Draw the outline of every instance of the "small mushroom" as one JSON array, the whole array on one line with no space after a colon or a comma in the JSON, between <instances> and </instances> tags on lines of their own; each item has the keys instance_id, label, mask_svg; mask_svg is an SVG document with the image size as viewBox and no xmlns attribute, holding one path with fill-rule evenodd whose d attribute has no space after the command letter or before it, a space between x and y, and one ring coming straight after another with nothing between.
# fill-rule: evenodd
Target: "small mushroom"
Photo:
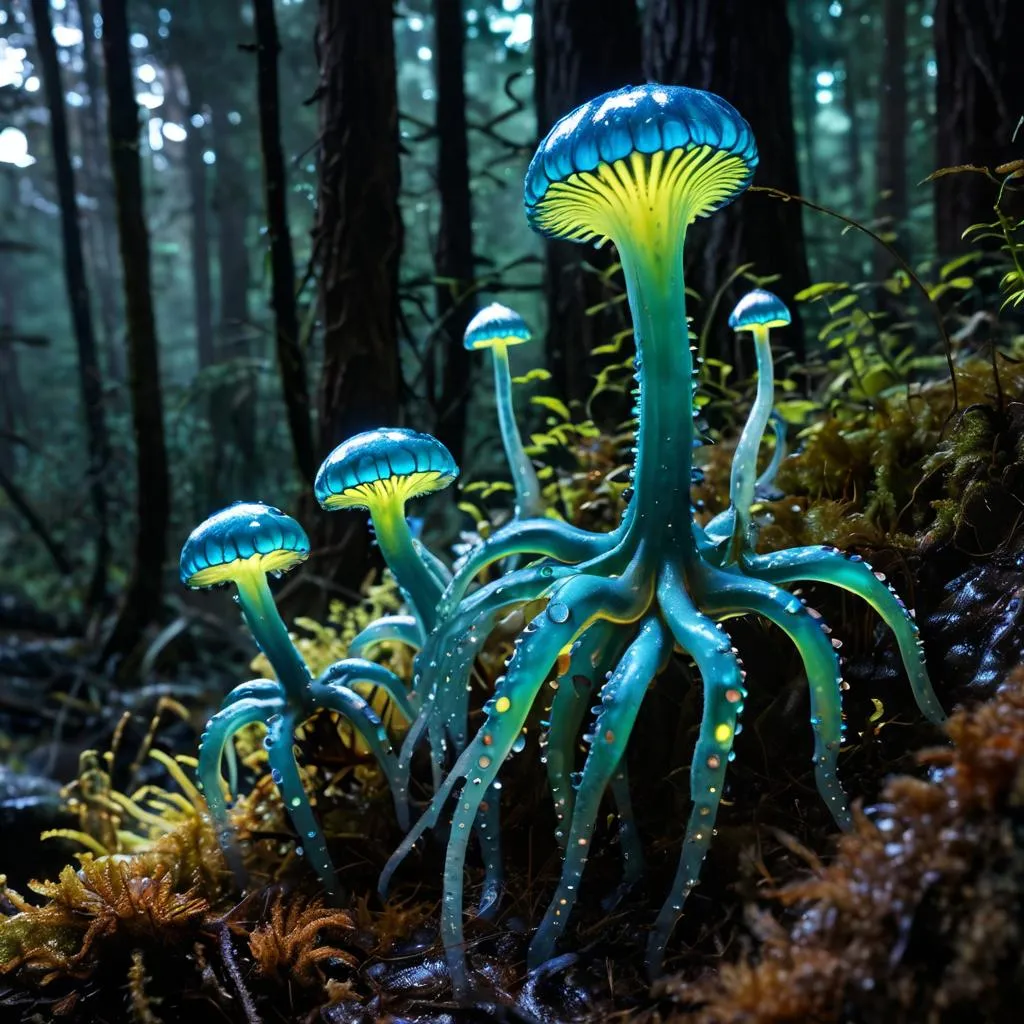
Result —
<instances>
[{"instance_id":1,"label":"small mushroom","mask_svg":"<svg viewBox=\"0 0 1024 1024\"><path fill-rule=\"evenodd\" d=\"M729 326L736 331L750 331L753 336L758 374L757 391L750 414L738 441L731 468L730 499L736 513L730 556L734 561L741 551L752 547L754 534L751 513L757 483L756 466L759 448L771 416L774 399L774 378L769 329L791 324L790 310L775 294L762 289L755 289L742 297L729 317Z\"/></svg>"},{"instance_id":2,"label":"small mushroom","mask_svg":"<svg viewBox=\"0 0 1024 1024\"><path fill-rule=\"evenodd\" d=\"M405 516L405 505L410 499L447 488L457 477L459 470L451 454L441 442L429 435L404 428L383 428L357 434L336 447L320 467L314 485L316 498L325 510L365 509L369 512L383 556L427 632L433 629L436 608L443 585L418 551Z\"/></svg>"},{"instance_id":3,"label":"small mushroom","mask_svg":"<svg viewBox=\"0 0 1024 1024\"><path fill-rule=\"evenodd\" d=\"M491 349L493 361L495 390L500 432L512 476L516 499L515 510L516 518L543 516L545 511L539 482L532 464L525 451L515 418L508 355L509 347L530 341L533 335L520 315L508 307L496 302L480 310L468 324L464 337L464 347L469 350Z\"/></svg>"},{"instance_id":4,"label":"small mushroom","mask_svg":"<svg viewBox=\"0 0 1024 1024\"><path fill-rule=\"evenodd\" d=\"M298 522L278 509L262 503L238 502L214 514L193 530L182 548L179 565L181 582L195 590L227 584L235 584L244 618L255 640L267 657L290 701L303 706L309 701L310 672L293 645L278 611L267 582L268 574L281 575L305 560L311 551L308 537Z\"/></svg>"}]
</instances>

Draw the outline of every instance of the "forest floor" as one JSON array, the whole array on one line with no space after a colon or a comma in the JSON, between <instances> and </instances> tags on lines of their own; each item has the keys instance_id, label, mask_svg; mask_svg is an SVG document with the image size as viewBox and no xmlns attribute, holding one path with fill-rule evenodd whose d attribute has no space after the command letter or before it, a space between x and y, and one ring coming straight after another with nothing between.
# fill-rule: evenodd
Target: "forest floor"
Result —
<instances>
[{"instance_id":1,"label":"forest floor","mask_svg":"<svg viewBox=\"0 0 1024 1024\"><path fill-rule=\"evenodd\" d=\"M853 831L840 839L813 785L806 691L796 654L771 628L745 620L729 631L749 671L749 697L710 856L674 937L664 977L650 987L641 970L645 936L674 872L688 804L688 761L700 719L700 688L681 661L660 676L642 710L629 762L637 820L648 858L642 883L624 894L615 822L602 822L562 956L527 974L524 949L561 869L552 814L536 759L517 758L504 777L503 831L508 883L495 921L469 921L467 955L481 992L474 1006L453 1005L437 928L443 846L430 842L400 872L386 904L376 894L378 873L400 839L385 790L370 762L322 715L305 726L299 746L348 896L339 908L323 905L260 758L259 735L243 737L240 755L244 794L234 810L253 884L244 899L233 892L189 773L199 731L213 706L247 671L242 650L222 652L229 626L193 624L148 672L144 689L121 690L85 666L81 639L53 637L52 624L24 619L0 646L0 735L8 768L0 770L3 890L0 905L0 1017L4 1021L314 1021L342 1024L387 1020L802 1022L807 1021L1017 1021L1024 990L1024 642L1024 532L1019 527L1024 460L1024 370L1003 381L998 403L977 367L960 384L968 398L955 418L938 388L819 425L779 479L786 497L767 505L766 546L831 542L864 555L915 608L938 696L954 714L946 734L920 720L890 637L868 610L824 586L803 589L843 641L847 735L840 776L859 807ZM713 450L700 493L711 512L720 501L729 451ZM466 906L472 906L482 872L470 862Z\"/></svg>"}]
</instances>

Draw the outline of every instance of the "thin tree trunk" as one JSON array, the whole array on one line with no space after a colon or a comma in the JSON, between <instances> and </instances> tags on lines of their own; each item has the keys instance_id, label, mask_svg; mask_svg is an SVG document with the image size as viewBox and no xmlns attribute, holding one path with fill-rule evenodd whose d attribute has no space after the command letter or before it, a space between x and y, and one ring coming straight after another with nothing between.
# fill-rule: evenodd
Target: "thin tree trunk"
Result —
<instances>
[{"instance_id":1,"label":"thin tree trunk","mask_svg":"<svg viewBox=\"0 0 1024 1024\"><path fill-rule=\"evenodd\" d=\"M399 413L398 300L398 270L402 241L402 225L398 203L400 179L396 75L391 4L381 3L339 3L334 0L320 0L318 34L320 128L318 205L314 241L320 281L320 299L323 327L323 365L319 397L319 457L357 431L396 422ZM370 540L362 517L319 513L313 521L316 534L315 567L354 587L365 573Z\"/></svg>"},{"instance_id":2,"label":"thin tree trunk","mask_svg":"<svg viewBox=\"0 0 1024 1024\"><path fill-rule=\"evenodd\" d=\"M229 116L232 101L230 95L219 90L210 97L212 134L216 156L213 199L217 228L216 244L219 273L218 362L228 360L243 364L251 355L248 296L250 273L248 238L248 180L239 152L238 139L240 127L231 123ZM239 490L248 491L254 482L256 457L254 376L250 367L237 370L236 382L214 394L211 416L215 441L229 444L239 460L236 473L217 474L214 486L219 500L225 500Z\"/></svg>"},{"instance_id":3,"label":"thin tree trunk","mask_svg":"<svg viewBox=\"0 0 1024 1024\"><path fill-rule=\"evenodd\" d=\"M166 552L170 502L168 469L162 412L158 343L156 335L151 290L149 239L143 208L142 174L139 153L139 114L134 93L126 0L100 0L108 98L111 158L125 293L129 374L136 455L137 497L137 523L132 571L118 619L104 649L104 658L126 656L137 646L147 626L159 616L161 610L162 576Z\"/></svg>"},{"instance_id":4,"label":"thin tree trunk","mask_svg":"<svg viewBox=\"0 0 1024 1024\"><path fill-rule=\"evenodd\" d=\"M851 193L851 211L854 216L866 216L869 208L868 191L865 186L864 131L860 114L860 106L863 90L862 65L861 61L859 21L851 6L844 14L844 21L848 25L844 59L845 77L842 90L842 99L849 122L846 138L847 165L849 185Z\"/></svg>"},{"instance_id":5,"label":"thin tree trunk","mask_svg":"<svg viewBox=\"0 0 1024 1024\"><path fill-rule=\"evenodd\" d=\"M125 355L117 297L117 279L118 265L115 218L109 166L102 143L106 133L104 110L105 99L92 31L94 6L91 0L78 0L78 12L84 35L82 48L83 74L88 100L84 108L83 155L89 189L95 195L96 211L90 222L92 227L93 281L97 295L109 378L119 383L125 380Z\"/></svg>"},{"instance_id":6,"label":"thin tree trunk","mask_svg":"<svg viewBox=\"0 0 1024 1024\"><path fill-rule=\"evenodd\" d=\"M103 384L92 320L84 260L74 172L72 166L61 76L56 45L54 41L48 0L32 0L31 5L42 74L47 94L56 182L60 202L65 281L78 354L78 374L88 453L87 485L96 522L94 561L87 599L90 608L99 609L106 599L109 546L107 506L104 478L110 456L109 440L103 409Z\"/></svg>"},{"instance_id":7,"label":"thin tree trunk","mask_svg":"<svg viewBox=\"0 0 1024 1024\"><path fill-rule=\"evenodd\" d=\"M190 199L190 254L197 369L203 371L216 363L211 272L208 168L203 156L206 148L202 134L206 126L195 126L193 118L203 116L202 90L198 82L199 74L190 74L181 66L179 73L188 97L187 106L188 135L185 141L185 163Z\"/></svg>"},{"instance_id":8,"label":"thin tree trunk","mask_svg":"<svg viewBox=\"0 0 1024 1024\"><path fill-rule=\"evenodd\" d=\"M693 0L685 5L671 0L650 0L646 7L645 66L648 79L710 90L728 100L751 125L761 155L755 182L794 193L800 192L791 101L790 72L792 38L785 0ZM698 327L717 291L740 265L751 263L753 275L781 275L771 286L792 308L793 326L779 333L779 341L802 359L803 341L798 309L792 296L809 283L800 205L751 193L690 229L692 238L687 247L687 282L704 300L697 310ZM731 354L736 340L725 324L731 304L750 286L739 280L729 287L710 327L710 351Z\"/></svg>"},{"instance_id":9,"label":"thin tree trunk","mask_svg":"<svg viewBox=\"0 0 1024 1024\"><path fill-rule=\"evenodd\" d=\"M880 231L894 237L905 227L908 214L907 159L907 98L906 75L907 47L907 15L905 0L883 0L882 74L878 139L876 158L878 196L876 214ZM874 274L881 280L892 270L891 258L878 247Z\"/></svg>"},{"instance_id":10,"label":"thin tree trunk","mask_svg":"<svg viewBox=\"0 0 1024 1024\"><path fill-rule=\"evenodd\" d=\"M534 22L535 101L539 133L542 137L558 119L594 96L641 80L641 32L636 0L610 0L602 6L599 18L590 0L536 0ZM546 241L545 246L545 291L548 319L546 345L553 390L569 401L586 401L592 387L590 353L593 348L606 343L627 325L622 305L607 305L601 313L587 316L586 310L610 301L618 290L600 274L616 259L610 245L597 250L562 241Z\"/></svg>"},{"instance_id":11,"label":"thin tree trunk","mask_svg":"<svg viewBox=\"0 0 1024 1024\"><path fill-rule=\"evenodd\" d=\"M938 0L935 13L935 46L937 62L936 102L938 123L937 160L939 168L970 164L992 168L1024 155L1024 130L1018 132L1016 143L1011 140L1024 110L1024 61L1021 57L1021 41L1024 37L1024 5L1018 0ZM972 224L993 222L995 193L992 183L978 175L967 173L942 177L935 182L936 233L940 253L948 255L963 249L962 232ZM1024 217L1024 202L1018 193L1006 211Z\"/></svg>"},{"instance_id":12,"label":"thin tree trunk","mask_svg":"<svg viewBox=\"0 0 1024 1024\"><path fill-rule=\"evenodd\" d=\"M287 180L281 138L278 80L278 54L280 50L273 0L254 0L257 48L259 125L263 160L265 198L272 277L272 305L274 309L276 348L291 438L299 471L308 483L313 483L316 467L305 356L301 345L296 295L296 277L287 206Z\"/></svg>"},{"instance_id":13,"label":"thin tree trunk","mask_svg":"<svg viewBox=\"0 0 1024 1024\"><path fill-rule=\"evenodd\" d=\"M813 56L814 52L813 21L809 8L811 0L798 0L796 7L798 14L796 25L797 47L801 72L799 78L802 84L798 90L800 112L804 123L804 194L814 201L818 194L815 138L817 107Z\"/></svg>"},{"instance_id":14,"label":"thin tree trunk","mask_svg":"<svg viewBox=\"0 0 1024 1024\"><path fill-rule=\"evenodd\" d=\"M460 463L464 447L471 365L470 354L462 344L466 326L478 306L473 291L474 268L470 176L466 116L464 40L465 28L462 0L434 0L435 35L434 65L437 91L436 122L438 153L437 180L440 202L440 219L434 254L435 273L439 281L436 291L436 317L442 324L433 342L442 346L444 368L436 433Z\"/></svg>"}]
</instances>

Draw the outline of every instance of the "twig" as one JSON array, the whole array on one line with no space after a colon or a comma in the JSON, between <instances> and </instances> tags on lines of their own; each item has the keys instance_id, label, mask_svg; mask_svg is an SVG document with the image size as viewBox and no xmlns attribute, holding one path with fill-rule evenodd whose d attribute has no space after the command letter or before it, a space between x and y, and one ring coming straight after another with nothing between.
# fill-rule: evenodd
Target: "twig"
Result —
<instances>
[{"instance_id":1,"label":"twig","mask_svg":"<svg viewBox=\"0 0 1024 1024\"><path fill-rule=\"evenodd\" d=\"M246 988L236 961L231 941L230 930L226 924L221 924L218 933L218 942L222 960L226 970L238 996L248 1024L262 1024L261 1018L256 1009L251 996Z\"/></svg>"},{"instance_id":2,"label":"twig","mask_svg":"<svg viewBox=\"0 0 1024 1024\"><path fill-rule=\"evenodd\" d=\"M959 411L958 387L951 341L945 327L941 310L929 294L927 288L903 256L890 244L869 228L855 220L829 207L820 204L799 195L792 194L774 187L760 186L752 186L749 191L765 193L771 197L785 201L796 201L817 212L824 213L865 234L886 250L893 259L908 276L910 280L920 291L931 309L944 346L944 350L951 381L953 400L950 418Z\"/></svg>"},{"instance_id":3,"label":"twig","mask_svg":"<svg viewBox=\"0 0 1024 1024\"><path fill-rule=\"evenodd\" d=\"M52 536L44 523L17 486L4 472L0 469L0 487L7 495L10 501L42 543L60 574L66 577L72 573L72 567L61 547Z\"/></svg>"}]
</instances>

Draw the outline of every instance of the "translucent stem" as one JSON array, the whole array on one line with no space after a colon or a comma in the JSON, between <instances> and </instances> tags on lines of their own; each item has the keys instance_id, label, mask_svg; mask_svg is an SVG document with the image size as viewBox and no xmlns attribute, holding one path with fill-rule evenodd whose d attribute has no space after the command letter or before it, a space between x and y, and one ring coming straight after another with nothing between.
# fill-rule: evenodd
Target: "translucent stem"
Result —
<instances>
[{"instance_id":1,"label":"translucent stem","mask_svg":"<svg viewBox=\"0 0 1024 1024\"><path fill-rule=\"evenodd\" d=\"M515 416L512 395L512 385L506 344L497 343L492 346L495 390L500 432L511 474L515 493L515 514L518 519L544 516L544 507L540 485L532 463L524 449Z\"/></svg>"}]
</instances>

